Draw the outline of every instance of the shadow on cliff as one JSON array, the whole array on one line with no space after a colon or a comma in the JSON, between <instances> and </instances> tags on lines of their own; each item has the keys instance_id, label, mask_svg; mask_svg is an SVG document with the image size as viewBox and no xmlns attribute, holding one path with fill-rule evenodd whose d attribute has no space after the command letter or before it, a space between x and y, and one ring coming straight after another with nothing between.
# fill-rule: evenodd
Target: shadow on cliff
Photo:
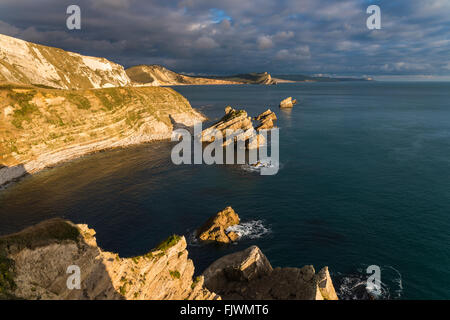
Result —
<instances>
[{"instance_id":1,"label":"shadow on cliff","mask_svg":"<svg viewBox=\"0 0 450 320\"><path fill-rule=\"evenodd\" d=\"M191 132L193 131L193 127L191 126L186 126L185 124L178 122L169 114L169 118L173 127L173 130L180 129L185 129Z\"/></svg>"},{"instance_id":2,"label":"shadow on cliff","mask_svg":"<svg viewBox=\"0 0 450 320\"><path fill-rule=\"evenodd\" d=\"M17 182L26 177L32 175L25 168L23 164L21 164L13 166L7 166L3 164L0 164L0 190L4 189L11 184Z\"/></svg>"},{"instance_id":3,"label":"shadow on cliff","mask_svg":"<svg viewBox=\"0 0 450 320\"><path fill-rule=\"evenodd\" d=\"M99 300L103 299L120 300L126 299L114 288L111 277L102 259L98 259L98 247L89 242L90 235L81 235L80 230L72 223L60 218L56 218L47 220L16 233L0 237L0 260L11 261L8 274L12 276L8 279L8 298L13 299L39 299L42 292L51 293L49 299L53 299L54 295L59 298L70 300L91 299ZM33 258L32 253L29 260L22 254L20 261L13 261L15 255L24 250L37 250L46 247L38 264ZM69 277L73 276L74 271L68 267L78 266L80 263L81 289L68 289ZM57 269L57 276L52 279L42 278L38 275L53 274ZM66 251L61 253L55 245L68 245ZM19 289L15 281L16 276L21 277ZM77 246L72 256L70 250L73 243ZM44 259L52 256L54 250L54 259L48 262ZM84 255L89 263L80 258ZM34 270L31 274L27 270ZM71 256L76 260L71 261Z\"/></svg>"}]
</instances>

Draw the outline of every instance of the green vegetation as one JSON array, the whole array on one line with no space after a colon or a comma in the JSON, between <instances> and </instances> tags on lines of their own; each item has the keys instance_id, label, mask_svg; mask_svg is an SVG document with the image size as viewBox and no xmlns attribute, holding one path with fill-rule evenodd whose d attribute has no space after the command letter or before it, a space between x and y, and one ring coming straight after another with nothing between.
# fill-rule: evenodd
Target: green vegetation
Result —
<instances>
[{"instance_id":1,"label":"green vegetation","mask_svg":"<svg viewBox=\"0 0 450 320\"><path fill-rule=\"evenodd\" d=\"M126 118L126 123L131 127L139 120L142 118L140 114L132 111L131 111L127 113Z\"/></svg>"},{"instance_id":2,"label":"green vegetation","mask_svg":"<svg viewBox=\"0 0 450 320\"><path fill-rule=\"evenodd\" d=\"M224 115L220 121L224 121L224 122L232 119L233 118L241 116L247 113L246 112L245 110L232 110L232 111L225 115Z\"/></svg>"},{"instance_id":3,"label":"green vegetation","mask_svg":"<svg viewBox=\"0 0 450 320\"><path fill-rule=\"evenodd\" d=\"M138 256L133 257L131 258L134 263L137 264L139 263L140 257Z\"/></svg>"},{"instance_id":4,"label":"green vegetation","mask_svg":"<svg viewBox=\"0 0 450 320\"><path fill-rule=\"evenodd\" d=\"M126 283L122 285L119 289L120 294L124 296L126 295L127 291L126 287L127 283Z\"/></svg>"},{"instance_id":5,"label":"green vegetation","mask_svg":"<svg viewBox=\"0 0 450 320\"><path fill-rule=\"evenodd\" d=\"M39 112L38 108L35 104L31 103L31 101L36 93L37 92L32 90L25 92L17 92L11 91L13 92L8 93L8 97L18 105L19 105L19 108L14 110L13 118L12 123L15 127L19 129L23 129L22 124L23 120L24 121L30 122L32 114Z\"/></svg>"},{"instance_id":6,"label":"green vegetation","mask_svg":"<svg viewBox=\"0 0 450 320\"><path fill-rule=\"evenodd\" d=\"M6 250L6 248L14 248L15 251L19 251L25 248L32 249L50 244L50 243L59 242L66 240L78 241L80 233L77 227L60 218L56 218L45 221L37 225L28 228L18 233L0 237L0 250Z\"/></svg>"},{"instance_id":7,"label":"green vegetation","mask_svg":"<svg viewBox=\"0 0 450 320\"><path fill-rule=\"evenodd\" d=\"M159 244L155 249L158 250L165 252L170 248L175 245L181 240L181 236L177 235L173 234L175 235L172 235L164 241Z\"/></svg>"},{"instance_id":8,"label":"green vegetation","mask_svg":"<svg viewBox=\"0 0 450 320\"><path fill-rule=\"evenodd\" d=\"M179 271L175 270L173 271L169 270L169 272L172 278L175 279L180 279L181 275L180 275Z\"/></svg>"},{"instance_id":9,"label":"green vegetation","mask_svg":"<svg viewBox=\"0 0 450 320\"><path fill-rule=\"evenodd\" d=\"M197 284L199 283L201 278L199 277L201 276L197 276L193 281L193 283L191 285L191 289L194 289Z\"/></svg>"},{"instance_id":10,"label":"green vegetation","mask_svg":"<svg viewBox=\"0 0 450 320\"><path fill-rule=\"evenodd\" d=\"M11 291L14 291L16 287L14 280L14 261L8 258L4 252L0 252L0 298L9 296Z\"/></svg>"},{"instance_id":11,"label":"green vegetation","mask_svg":"<svg viewBox=\"0 0 450 320\"><path fill-rule=\"evenodd\" d=\"M71 102L76 105L78 109L88 110L91 108L91 104L90 102L85 96L81 95L78 94L78 95L71 93L70 92L67 96L67 97L69 100Z\"/></svg>"}]
</instances>

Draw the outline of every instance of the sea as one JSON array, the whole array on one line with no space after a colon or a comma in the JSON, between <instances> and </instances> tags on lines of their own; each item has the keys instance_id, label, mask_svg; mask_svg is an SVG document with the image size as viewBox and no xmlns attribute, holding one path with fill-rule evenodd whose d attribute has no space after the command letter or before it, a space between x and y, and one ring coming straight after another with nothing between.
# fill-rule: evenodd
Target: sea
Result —
<instances>
[{"instance_id":1,"label":"sea","mask_svg":"<svg viewBox=\"0 0 450 320\"><path fill-rule=\"evenodd\" d=\"M257 245L275 267L300 267L312 264L317 271L327 265L340 299L450 299L450 83L432 82L372 82L288 83L276 85L184 86L174 87L208 118L207 125L223 117L226 105L247 111L250 116L255 116L269 108L276 113L279 132L279 172L274 175L262 175L247 165L172 164L171 151L176 142L162 141L92 154L28 176L0 192L0 235L15 232L48 218L61 217L95 228L98 245L105 250L116 252L125 257L143 254L172 234L184 235L188 243L189 256L193 261L198 275L219 257ZM237 243L225 245L197 243L194 232L209 216L230 205L242 219L237 231L241 236ZM298 100L298 104L287 110L278 108L279 101L290 96ZM366 282L373 274L374 266L379 270L378 286L369 289Z\"/></svg>"}]
</instances>

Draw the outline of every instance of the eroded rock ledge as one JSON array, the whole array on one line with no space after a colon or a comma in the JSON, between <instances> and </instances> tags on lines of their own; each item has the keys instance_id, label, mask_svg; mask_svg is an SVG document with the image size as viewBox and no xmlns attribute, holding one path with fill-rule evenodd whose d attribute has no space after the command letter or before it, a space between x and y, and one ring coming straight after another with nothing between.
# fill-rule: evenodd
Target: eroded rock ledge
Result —
<instances>
[{"instance_id":1,"label":"eroded rock ledge","mask_svg":"<svg viewBox=\"0 0 450 320\"><path fill-rule=\"evenodd\" d=\"M121 300L171 300L254 299L299 299L336 300L337 298L327 266L316 273L312 265L301 268L273 268L268 260L258 247L253 246L243 251L224 256L216 261L204 271L203 275L194 278L194 264L188 257L185 237L173 235L144 255L128 258L124 258L115 253L104 251L97 246L94 230L83 224L77 225L59 218L42 222L17 233L0 237L0 299L46 299L53 300L66 299L83 300L98 299ZM68 273L69 266L78 266L80 271L80 288L70 290L67 284L72 271Z\"/></svg>"},{"instance_id":2,"label":"eroded rock ledge","mask_svg":"<svg viewBox=\"0 0 450 320\"><path fill-rule=\"evenodd\" d=\"M301 268L273 268L268 260L258 247L253 246L245 250L225 256L216 261L205 270L203 274L206 288L219 294L223 299L266 300L276 299L283 300L289 299L304 300L338 300L327 266L325 267L316 274L314 267L310 265L305 266Z\"/></svg>"},{"instance_id":3,"label":"eroded rock ledge","mask_svg":"<svg viewBox=\"0 0 450 320\"><path fill-rule=\"evenodd\" d=\"M76 225L61 219L51 219L12 235L0 237L0 299L113 299L127 299L134 300L149 299L153 300L166 299L218 299L217 295L204 288L202 276L194 278L194 263L188 257L185 238L173 235L145 255L129 258L123 258L114 253L104 251L97 246L94 230L83 224ZM79 266L81 273L81 289L69 290L66 283L69 276L66 269L71 265Z\"/></svg>"}]
</instances>

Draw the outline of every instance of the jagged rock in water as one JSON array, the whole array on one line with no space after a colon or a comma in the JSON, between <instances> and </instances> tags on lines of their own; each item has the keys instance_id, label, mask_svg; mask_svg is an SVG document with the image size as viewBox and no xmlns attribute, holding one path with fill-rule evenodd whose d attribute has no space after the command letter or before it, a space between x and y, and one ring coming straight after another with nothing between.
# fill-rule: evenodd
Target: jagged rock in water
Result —
<instances>
[{"instance_id":1,"label":"jagged rock in water","mask_svg":"<svg viewBox=\"0 0 450 320\"><path fill-rule=\"evenodd\" d=\"M296 99L292 99L292 97L289 97L281 101L279 107L282 108L292 108L297 102L297 100Z\"/></svg>"},{"instance_id":2,"label":"jagged rock in water","mask_svg":"<svg viewBox=\"0 0 450 320\"><path fill-rule=\"evenodd\" d=\"M213 142L218 132L222 135L224 143L223 142L224 147L228 144L240 141L244 143L247 149L254 149L264 145L266 142L265 138L261 135L257 133L253 126L252 121L245 110L237 110L227 106L225 109L225 116L215 124L208 128L202 131L200 139L204 142ZM233 139L227 139L227 132L234 133Z\"/></svg>"},{"instance_id":3,"label":"jagged rock in water","mask_svg":"<svg viewBox=\"0 0 450 320\"><path fill-rule=\"evenodd\" d=\"M263 121L262 120L260 125L256 127L256 131L272 129L274 126L274 125L273 121L269 118Z\"/></svg>"},{"instance_id":4,"label":"jagged rock in water","mask_svg":"<svg viewBox=\"0 0 450 320\"><path fill-rule=\"evenodd\" d=\"M256 117L255 120L260 121L260 124L256 127L256 131L273 129L274 125L273 121L277 120L276 114L269 109L267 110Z\"/></svg>"},{"instance_id":5,"label":"jagged rock in water","mask_svg":"<svg viewBox=\"0 0 450 320\"><path fill-rule=\"evenodd\" d=\"M266 110L266 111L258 115L255 119L255 120L260 121L264 121L266 119L270 119L274 121L278 119L277 118L274 112L269 109Z\"/></svg>"},{"instance_id":6,"label":"jagged rock in water","mask_svg":"<svg viewBox=\"0 0 450 320\"><path fill-rule=\"evenodd\" d=\"M205 278L205 285L208 289L220 294L223 299L244 299L248 300L261 299L265 300L270 299L288 299L311 300L337 299L328 271L326 267L316 274L313 266L305 266L302 268L277 268L273 269L270 263L258 247L253 246L245 250L225 256L217 260L206 269L203 274Z\"/></svg>"},{"instance_id":7,"label":"jagged rock in water","mask_svg":"<svg viewBox=\"0 0 450 320\"><path fill-rule=\"evenodd\" d=\"M96 244L95 231L82 224L76 225L61 219L51 219L26 229L18 233L0 237L0 264L7 266L6 270L2 269L1 279L6 279L5 283L0 282L0 298L39 299L127 299L135 300L146 299L216 299L220 297L203 287L203 276L193 279L194 267L192 260L188 259L185 237L171 236L147 254L131 258L121 258L115 253L103 251ZM79 289L69 289L67 285L71 273L67 273L69 265L79 267L81 280Z\"/></svg>"},{"instance_id":8,"label":"jagged rock in water","mask_svg":"<svg viewBox=\"0 0 450 320\"><path fill-rule=\"evenodd\" d=\"M229 243L237 240L239 237L234 231L227 232L227 228L239 224L240 220L239 217L231 207L227 207L211 217L197 230L196 235L199 240L206 241L213 241L223 243Z\"/></svg>"}]
</instances>

